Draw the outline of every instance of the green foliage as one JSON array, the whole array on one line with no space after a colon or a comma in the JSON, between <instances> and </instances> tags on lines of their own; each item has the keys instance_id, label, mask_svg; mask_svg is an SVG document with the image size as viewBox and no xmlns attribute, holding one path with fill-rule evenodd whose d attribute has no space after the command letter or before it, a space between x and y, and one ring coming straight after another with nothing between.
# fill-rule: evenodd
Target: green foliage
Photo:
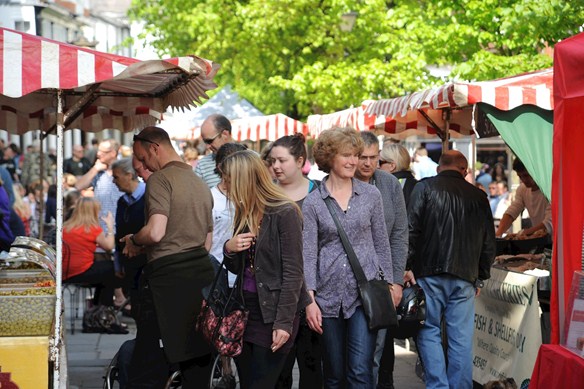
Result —
<instances>
[{"instance_id":1,"label":"green foliage","mask_svg":"<svg viewBox=\"0 0 584 389\"><path fill-rule=\"evenodd\" d=\"M311 113L328 113L359 104L366 99L395 97L447 81L432 76L427 66L450 65L454 67L450 76L470 80L484 80L508 76L551 66L551 58L540 54L544 48L578 32L584 18L584 1L534 0L267 0L133 0L131 18L145 22L145 34L161 55L178 55L196 54L220 63L222 67L216 79L220 86L230 84L242 95L267 114L281 112L296 118L304 118ZM359 12L352 31L341 31L341 15L349 11Z\"/></svg>"}]
</instances>

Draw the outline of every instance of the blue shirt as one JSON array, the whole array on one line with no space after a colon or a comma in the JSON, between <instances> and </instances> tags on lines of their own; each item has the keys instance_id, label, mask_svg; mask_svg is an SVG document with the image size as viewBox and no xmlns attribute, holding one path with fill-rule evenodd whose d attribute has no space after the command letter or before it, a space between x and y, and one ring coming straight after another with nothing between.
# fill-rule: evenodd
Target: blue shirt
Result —
<instances>
[{"instance_id":1,"label":"blue shirt","mask_svg":"<svg viewBox=\"0 0 584 389\"><path fill-rule=\"evenodd\" d=\"M106 216L109 211L115 217L117 209L117 203L119 198L125 194L121 192L113 182L112 176L106 171L103 171L97 174L92 183L93 188L94 186L94 198L100 203L101 207L99 218L101 228L105 231L107 231L107 226L105 222L102 218ZM103 252L104 250L97 246L96 252ZM115 233L115 226L114 229L113 233Z\"/></svg>"},{"instance_id":2,"label":"blue shirt","mask_svg":"<svg viewBox=\"0 0 584 389\"><path fill-rule=\"evenodd\" d=\"M315 297L324 318L337 318L342 307L344 318L350 318L361 303L358 293L356 280L338 233L336 226L324 201L325 198L330 196L325 184L328 178L324 178L319 190L312 191L305 199L302 208L304 219L303 241L304 269L307 289L315 291ZM353 179L353 193L349 201L346 214L333 198L333 206L368 280L379 278L379 269L383 271L385 280L389 283L393 282L393 276L391 252L384 216L381 194L375 186Z\"/></svg>"},{"instance_id":3,"label":"blue shirt","mask_svg":"<svg viewBox=\"0 0 584 389\"><path fill-rule=\"evenodd\" d=\"M132 204L141 198L145 193L146 184L143 182L139 182L139 183L136 189L131 195L127 194L127 193L123 195L123 197L127 204L131 205Z\"/></svg>"}]
</instances>

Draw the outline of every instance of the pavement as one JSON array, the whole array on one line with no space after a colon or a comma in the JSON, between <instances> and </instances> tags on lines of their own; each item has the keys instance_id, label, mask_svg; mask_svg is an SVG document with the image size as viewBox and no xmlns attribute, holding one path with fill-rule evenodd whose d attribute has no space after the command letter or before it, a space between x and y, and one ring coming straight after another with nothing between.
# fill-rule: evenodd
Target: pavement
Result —
<instances>
[{"instance_id":1,"label":"pavement","mask_svg":"<svg viewBox=\"0 0 584 389\"><path fill-rule=\"evenodd\" d=\"M67 364L61 371L61 377L67 376L69 389L99 389L104 388L104 377L111 360L117 352L122 343L135 337L136 329L134 320L122 316L121 320L128 325L129 334L125 335L113 334L90 334L82 333L81 324L82 312L79 308L79 317L75 321L75 333L71 334L71 324L70 319L71 315L69 293L64 293L65 316L64 321L65 330L64 339ZM394 385L396 389L421 389L426 387L415 373L415 366L417 355L408 349L409 345L402 341L396 340L395 352L396 358L394 373ZM298 388L298 370L295 366L293 389ZM117 383L114 387L118 388Z\"/></svg>"}]
</instances>

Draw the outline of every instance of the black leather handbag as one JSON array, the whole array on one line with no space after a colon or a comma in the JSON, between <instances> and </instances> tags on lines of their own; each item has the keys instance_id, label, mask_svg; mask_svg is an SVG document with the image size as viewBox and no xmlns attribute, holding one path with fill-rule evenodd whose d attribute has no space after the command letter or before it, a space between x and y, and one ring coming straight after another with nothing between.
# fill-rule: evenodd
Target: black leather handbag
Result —
<instances>
[{"instance_id":1,"label":"black leather handbag","mask_svg":"<svg viewBox=\"0 0 584 389\"><path fill-rule=\"evenodd\" d=\"M349 260L351 266L357 280L359 292L364 312L368 322L368 326L370 330L376 330L396 326L398 322L396 310L392 298L387 281L384 280L384 275L381 269L379 269L380 279L367 280L360 264L344 230L338 219L333 207L331 198L327 197L324 201L336 225L340 238Z\"/></svg>"}]
</instances>

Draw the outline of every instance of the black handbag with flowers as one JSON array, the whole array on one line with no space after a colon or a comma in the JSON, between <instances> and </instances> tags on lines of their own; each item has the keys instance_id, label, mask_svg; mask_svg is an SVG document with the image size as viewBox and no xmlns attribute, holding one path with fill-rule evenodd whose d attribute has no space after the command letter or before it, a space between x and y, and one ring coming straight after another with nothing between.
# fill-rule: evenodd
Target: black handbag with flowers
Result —
<instances>
[{"instance_id":1,"label":"black handbag with flowers","mask_svg":"<svg viewBox=\"0 0 584 389\"><path fill-rule=\"evenodd\" d=\"M243 346L243 336L247 322L248 316L248 310L245 309L242 290L243 268L237 278L233 288L222 288L217 285L220 278L226 271L222 264L207 295L202 302L201 310L196 323L196 330L201 332L206 341L222 356L235 357L241 353Z\"/></svg>"}]
</instances>

